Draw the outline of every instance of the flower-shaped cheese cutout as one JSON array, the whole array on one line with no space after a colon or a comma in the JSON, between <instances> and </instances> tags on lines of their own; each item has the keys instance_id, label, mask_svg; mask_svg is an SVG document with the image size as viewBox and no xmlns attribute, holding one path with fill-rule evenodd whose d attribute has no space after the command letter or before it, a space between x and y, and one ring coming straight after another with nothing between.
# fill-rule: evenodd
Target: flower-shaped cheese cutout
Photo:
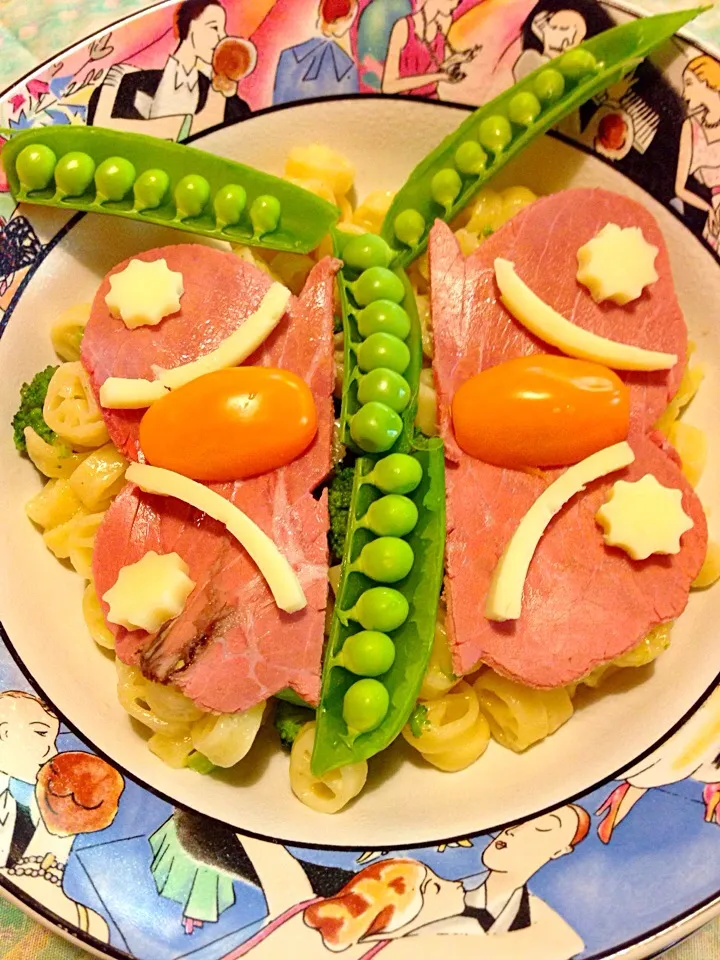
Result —
<instances>
[{"instance_id":1,"label":"flower-shaped cheese cutout","mask_svg":"<svg viewBox=\"0 0 720 960\"><path fill-rule=\"evenodd\" d=\"M110 606L107 618L110 622L120 625L131 631L141 629L151 633L157 632L163 624L177 617L182 611L195 583L188 575L189 567L177 553L160 554L150 550L139 561L122 567L115 583L101 598Z\"/></svg>"},{"instance_id":2,"label":"flower-shaped cheese cutout","mask_svg":"<svg viewBox=\"0 0 720 960\"><path fill-rule=\"evenodd\" d=\"M182 273L169 270L165 259L161 258L151 262L133 259L124 270L110 277L110 290L104 299L113 317L122 319L128 329L132 329L145 325L157 325L165 317L180 310L180 298L184 291Z\"/></svg>"},{"instance_id":3,"label":"flower-shaped cheese cutout","mask_svg":"<svg viewBox=\"0 0 720 960\"><path fill-rule=\"evenodd\" d=\"M654 554L677 554L680 550L680 537L694 526L693 521L682 508L682 490L663 486L652 474L646 474L637 482L618 481L613 485L608 499L596 514L596 520L603 529L606 544L624 549L633 560L644 560Z\"/></svg>"},{"instance_id":4,"label":"flower-shaped cheese cutout","mask_svg":"<svg viewBox=\"0 0 720 960\"><path fill-rule=\"evenodd\" d=\"M654 265L659 249L648 243L639 227L622 228L609 222L596 236L578 250L578 267L577 280L587 287L596 302L611 300L620 305L624 305L640 297L645 287L657 281L658 275Z\"/></svg>"}]
</instances>

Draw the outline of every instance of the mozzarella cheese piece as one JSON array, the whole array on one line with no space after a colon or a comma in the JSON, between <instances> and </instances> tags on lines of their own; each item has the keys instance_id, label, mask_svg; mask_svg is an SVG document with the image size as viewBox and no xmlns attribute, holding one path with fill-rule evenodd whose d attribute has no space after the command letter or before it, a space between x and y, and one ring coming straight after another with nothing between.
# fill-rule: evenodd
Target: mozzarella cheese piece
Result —
<instances>
[{"instance_id":1,"label":"mozzarella cheese piece","mask_svg":"<svg viewBox=\"0 0 720 960\"><path fill-rule=\"evenodd\" d=\"M178 616L182 611L195 585L194 581L188 576L189 567L177 553L160 554L150 550L139 561L122 567L115 583L101 598L109 605L108 621L122 626L131 631L140 629L155 634L164 624Z\"/></svg>"},{"instance_id":2,"label":"mozzarella cheese piece","mask_svg":"<svg viewBox=\"0 0 720 960\"><path fill-rule=\"evenodd\" d=\"M291 296L290 292L283 284L273 283L261 302L257 310L247 318L240 328L231 334L214 350L196 360L171 369L166 369L156 366L152 367L156 377L162 384L170 389L175 389L205 374L240 364L258 348L275 328L284 314Z\"/></svg>"},{"instance_id":3,"label":"mozzarella cheese piece","mask_svg":"<svg viewBox=\"0 0 720 960\"><path fill-rule=\"evenodd\" d=\"M665 487L651 474L646 474L636 482L618 481L613 485L607 501L597 512L596 519L604 532L604 539L607 545L623 549L633 560L644 560L654 554L673 555L680 551L680 537L694 526L693 521L685 512L682 506L682 490Z\"/></svg>"},{"instance_id":4,"label":"mozzarella cheese piece","mask_svg":"<svg viewBox=\"0 0 720 960\"><path fill-rule=\"evenodd\" d=\"M501 295L501 301L514 317L533 334L572 357L598 362L616 370L652 370L671 369L677 362L677 355L648 350L602 337L585 330L570 322L541 299L518 277L513 263L499 257L494 263L496 279Z\"/></svg>"},{"instance_id":5,"label":"mozzarella cheese piece","mask_svg":"<svg viewBox=\"0 0 720 960\"><path fill-rule=\"evenodd\" d=\"M639 227L622 228L609 222L596 236L579 249L577 281L587 287L596 302L610 300L622 306L640 297L645 288L659 279L655 266L655 260L659 251L657 247L648 243Z\"/></svg>"},{"instance_id":6,"label":"mozzarella cheese piece","mask_svg":"<svg viewBox=\"0 0 720 960\"><path fill-rule=\"evenodd\" d=\"M100 386L99 397L102 407L110 409L138 409L148 407L155 401L168 393L168 389L160 382L143 379L110 377Z\"/></svg>"},{"instance_id":7,"label":"mozzarella cheese piece","mask_svg":"<svg viewBox=\"0 0 720 960\"><path fill-rule=\"evenodd\" d=\"M629 444L624 441L592 454L579 463L572 466L546 488L526 513L504 550L493 572L486 602L485 615L487 619L501 621L518 619L521 615L523 590L530 563L540 540L550 521L571 498L585 489L586 485L599 478L628 466L636 458Z\"/></svg>"},{"instance_id":8,"label":"mozzarella cheese piece","mask_svg":"<svg viewBox=\"0 0 720 960\"><path fill-rule=\"evenodd\" d=\"M145 492L179 499L224 524L228 530L243 546L255 563L268 584L278 607L290 614L305 608L307 602L299 580L289 563L272 540L245 514L224 497L202 484L169 470L133 462L126 472L126 480L135 484Z\"/></svg>"},{"instance_id":9,"label":"mozzarella cheese piece","mask_svg":"<svg viewBox=\"0 0 720 960\"><path fill-rule=\"evenodd\" d=\"M104 299L113 317L122 319L128 329L133 329L146 325L157 325L165 317L177 312L180 308L180 299L184 291L182 273L169 270L164 257L154 261L131 260L126 268L110 277L110 290Z\"/></svg>"}]
</instances>

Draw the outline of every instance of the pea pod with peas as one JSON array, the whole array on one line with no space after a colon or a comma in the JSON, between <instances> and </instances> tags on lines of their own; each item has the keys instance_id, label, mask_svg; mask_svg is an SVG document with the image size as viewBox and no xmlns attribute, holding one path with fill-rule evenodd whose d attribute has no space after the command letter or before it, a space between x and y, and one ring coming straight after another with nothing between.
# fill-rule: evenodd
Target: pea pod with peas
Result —
<instances>
[{"instance_id":1,"label":"pea pod with peas","mask_svg":"<svg viewBox=\"0 0 720 960\"><path fill-rule=\"evenodd\" d=\"M376 755L397 737L413 708L426 670L433 642L444 565L445 512L444 453L441 440L418 438L411 453L395 453L382 457L360 457L356 462L348 528L334 615L325 657L312 767L315 775Z\"/></svg>"},{"instance_id":2,"label":"pea pod with peas","mask_svg":"<svg viewBox=\"0 0 720 960\"><path fill-rule=\"evenodd\" d=\"M306 254L316 247L339 217L339 211L334 205L289 182L244 165L187 146L147 136L90 127L58 125L31 129L13 134L2 149L2 161L14 199L35 204L114 215L229 241Z\"/></svg>"},{"instance_id":3,"label":"pea pod with peas","mask_svg":"<svg viewBox=\"0 0 720 960\"><path fill-rule=\"evenodd\" d=\"M404 271L391 269L393 253L383 239L373 234L353 236L334 231L335 253L344 260L338 279L342 306L344 338L344 379L340 426L340 441L359 453L378 454L409 449L412 441L422 358L421 332L413 293Z\"/></svg>"},{"instance_id":4,"label":"pea pod with peas","mask_svg":"<svg viewBox=\"0 0 720 960\"><path fill-rule=\"evenodd\" d=\"M381 235L390 247L399 251L395 266L405 266L425 249L434 219L452 220L489 179L539 135L545 132L579 106L626 75L651 51L673 35L705 8L696 8L636 20L610 29L555 58L550 64L541 67L474 112L415 168L403 187L396 194L384 220Z\"/></svg>"}]
</instances>

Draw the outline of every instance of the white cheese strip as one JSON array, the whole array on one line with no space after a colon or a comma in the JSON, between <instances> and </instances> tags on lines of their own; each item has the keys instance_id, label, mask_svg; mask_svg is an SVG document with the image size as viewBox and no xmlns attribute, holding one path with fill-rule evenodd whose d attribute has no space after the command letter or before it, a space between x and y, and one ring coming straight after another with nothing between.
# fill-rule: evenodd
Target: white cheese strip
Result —
<instances>
[{"instance_id":1,"label":"white cheese strip","mask_svg":"<svg viewBox=\"0 0 720 960\"><path fill-rule=\"evenodd\" d=\"M298 578L287 560L278 549L274 542L246 515L225 498L204 485L175 472L162 468L132 462L126 473L126 480L134 483L147 493L175 497L224 524L228 530L242 545L256 564L268 584L278 607L290 614L305 608L307 602Z\"/></svg>"},{"instance_id":2,"label":"white cheese strip","mask_svg":"<svg viewBox=\"0 0 720 960\"><path fill-rule=\"evenodd\" d=\"M501 295L501 301L514 317L533 334L572 357L598 362L616 370L659 370L672 368L677 362L677 355L648 350L602 337L585 330L570 322L537 296L516 274L514 263L498 257L494 263L496 279Z\"/></svg>"},{"instance_id":3,"label":"white cheese strip","mask_svg":"<svg viewBox=\"0 0 720 960\"><path fill-rule=\"evenodd\" d=\"M99 393L100 402L103 407L109 409L138 409L148 407L155 401L166 395L169 391L161 382L143 379L110 377L101 385Z\"/></svg>"},{"instance_id":4,"label":"white cheese strip","mask_svg":"<svg viewBox=\"0 0 720 960\"><path fill-rule=\"evenodd\" d=\"M246 319L240 328L228 336L216 349L194 361L169 369L153 365L153 370L158 381L170 389L175 389L205 374L240 364L258 348L275 328L285 313L291 294L286 287L278 283L273 283L256 311Z\"/></svg>"},{"instance_id":5,"label":"white cheese strip","mask_svg":"<svg viewBox=\"0 0 720 960\"><path fill-rule=\"evenodd\" d=\"M493 572L486 602L485 615L487 619L501 621L518 619L521 615L523 590L530 563L540 540L550 521L571 498L584 490L587 484L631 464L635 458L633 451L627 442L623 441L592 454L579 463L572 466L546 488L526 513L504 550Z\"/></svg>"}]
</instances>

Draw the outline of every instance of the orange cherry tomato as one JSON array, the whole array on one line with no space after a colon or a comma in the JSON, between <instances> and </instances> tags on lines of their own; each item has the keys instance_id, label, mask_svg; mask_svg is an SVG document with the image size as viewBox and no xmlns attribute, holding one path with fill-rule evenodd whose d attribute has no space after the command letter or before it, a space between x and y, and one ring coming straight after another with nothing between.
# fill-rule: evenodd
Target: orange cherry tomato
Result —
<instances>
[{"instance_id":1,"label":"orange cherry tomato","mask_svg":"<svg viewBox=\"0 0 720 960\"><path fill-rule=\"evenodd\" d=\"M605 447L626 439L629 425L629 390L616 373L599 364L555 355L537 354L507 361L480 373L463 383L455 394L452 403L452 415L455 437L461 449L475 458L503 467L546 467L570 465Z\"/></svg>"},{"instance_id":2,"label":"orange cherry tomato","mask_svg":"<svg viewBox=\"0 0 720 960\"><path fill-rule=\"evenodd\" d=\"M288 370L260 367L242 366L206 374L168 394L151 405L141 420L139 437L142 450L150 464L172 470L199 481L229 481L258 475L288 464L307 449L317 432L317 413L312 392L304 381Z\"/></svg>"}]
</instances>

